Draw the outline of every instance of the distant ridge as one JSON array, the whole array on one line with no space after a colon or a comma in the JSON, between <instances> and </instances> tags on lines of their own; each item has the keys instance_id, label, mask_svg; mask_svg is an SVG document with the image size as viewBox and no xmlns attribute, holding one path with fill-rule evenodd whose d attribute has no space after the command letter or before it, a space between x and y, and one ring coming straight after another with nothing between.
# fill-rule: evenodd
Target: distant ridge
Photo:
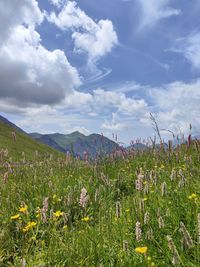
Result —
<instances>
[{"instance_id":1,"label":"distant ridge","mask_svg":"<svg viewBox=\"0 0 200 267\"><path fill-rule=\"evenodd\" d=\"M99 134L92 134L88 136L86 136L83 134L77 131L76 131L69 134L59 134L61 133L45 134L45 135L38 133L30 133L30 136L40 142L46 144L55 148L63 152L69 152L75 155L76 156L84 157L85 154L88 154L90 156L94 157L100 154L109 154L116 150L117 149L119 149L119 145L110 139Z\"/></svg>"}]
</instances>

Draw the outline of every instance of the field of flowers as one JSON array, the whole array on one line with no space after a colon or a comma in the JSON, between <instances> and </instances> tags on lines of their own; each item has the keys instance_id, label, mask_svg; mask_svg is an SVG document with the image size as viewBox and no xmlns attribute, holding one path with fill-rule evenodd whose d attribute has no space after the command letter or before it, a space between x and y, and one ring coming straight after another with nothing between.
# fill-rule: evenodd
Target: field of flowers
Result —
<instances>
[{"instance_id":1,"label":"field of flowers","mask_svg":"<svg viewBox=\"0 0 200 267\"><path fill-rule=\"evenodd\" d=\"M189 146L184 145L175 149L151 149L144 151L121 152L95 162L82 161L68 157L59 158L54 155L41 156L36 153L31 160L25 160L25 154L17 163L12 162L2 149L0 161L1 182L0 187L0 266L60 266L86 266L90 267L105 266L121 267L125 266L157 266L161 267L176 266L194 267L200 265L200 144L196 141Z\"/></svg>"}]
</instances>

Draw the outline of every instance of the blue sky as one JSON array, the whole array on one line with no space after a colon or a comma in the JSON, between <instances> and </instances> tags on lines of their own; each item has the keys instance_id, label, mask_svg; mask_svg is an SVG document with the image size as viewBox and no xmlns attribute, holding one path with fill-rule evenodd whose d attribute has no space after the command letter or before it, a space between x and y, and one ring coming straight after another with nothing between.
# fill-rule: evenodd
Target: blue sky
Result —
<instances>
[{"instance_id":1,"label":"blue sky","mask_svg":"<svg viewBox=\"0 0 200 267\"><path fill-rule=\"evenodd\" d=\"M200 27L200 2L196 0L187 1L165 0L102 0L98 2L91 0L72 1L66 0L51 0L47 1L39 0L3 0L0 4L0 60L1 64L0 73L0 112L27 131L31 132L35 131L45 133L56 132L69 133L77 130L87 134L95 132L102 133L111 138L113 133L117 134L119 141L127 144L132 140L139 137L146 138L154 134L148 114L153 113L160 127L171 130L178 134L189 134L189 123L193 126L192 131L194 135L199 134L200 130ZM163 138L170 138L163 131Z\"/></svg>"}]
</instances>

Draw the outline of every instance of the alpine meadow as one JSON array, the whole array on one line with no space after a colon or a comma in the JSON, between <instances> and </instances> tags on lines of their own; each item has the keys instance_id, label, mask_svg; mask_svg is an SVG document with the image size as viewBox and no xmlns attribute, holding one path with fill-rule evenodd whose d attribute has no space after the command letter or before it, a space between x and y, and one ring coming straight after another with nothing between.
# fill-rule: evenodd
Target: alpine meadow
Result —
<instances>
[{"instance_id":1,"label":"alpine meadow","mask_svg":"<svg viewBox=\"0 0 200 267\"><path fill-rule=\"evenodd\" d=\"M6 147L1 149L1 179L0 198L1 202L0 221L1 232L0 237L0 266L7 266L164 266L200 266L200 185L199 181L200 177L199 165L200 157L200 143L196 139L188 144L179 145L174 148L169 144L166 150L163 144L146 149L117 150L107 157L100 157L93 160L87 159L83 160L72 156L63 154L38 143L38 151L32 140L16 130L14 138L12 134L13 127L6 131L6 124L1 123L1 139L2 145L6 139ZM23 137L27 148L30 143L29 150L14 153L14 148L23 148ZM2 136L2 132L6 132L6 135Z\"/></svg>"},{"instance_id":2,"label":"alpine meadow","mask_svg":"<svg viewBox=\"0 0 200 267\"><path fill-rule=\"evenodd\" d=\"M0 0L0 267L200 267L200 23L200 0L181 1L176 0Z\"/></svg>"}]
</instances>

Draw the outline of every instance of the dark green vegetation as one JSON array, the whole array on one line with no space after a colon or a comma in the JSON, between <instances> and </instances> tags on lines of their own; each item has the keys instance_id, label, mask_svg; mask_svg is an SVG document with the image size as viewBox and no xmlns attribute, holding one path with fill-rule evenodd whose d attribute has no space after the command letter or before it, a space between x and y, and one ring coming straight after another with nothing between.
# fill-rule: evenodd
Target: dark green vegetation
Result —
<instances>
[{"instance_id":1,"label":"dark green vegetation","mask_svg":"<svg viewBox=\"0 0 200 267\"><path fill-rule=\"evenodd\" d=\"M1 177L2 181L0 187L0 266L64 266L88 266L138 267L152 266L167 267L175 265L189 267L200 266L200 166L199 142L193 142L190 147L184 145L170 151L149 149L148 151L131 151L124 155L115 155L100 160L94 164L68 157L67 159L54 153L50 156L47 152L45 157L40 155L47 148L33 141L28 145L30 139L23 134L17 133L17 141L13 143L9 127L1 124L0 145L4 148L8 148L9 154L19 162L25 157L25 164L17 165L15 161L1 154ZM29 159L36 148L40 152L30 163ZM22 150L26 154L20 158Z\"/></svg>"},{"instance_id":2,"label":"dark green vegetation","mask_svg":"<svg viewBox=\"0 0 200 267\"><path fill-rule=\"evenodd\" d=\"M31 137L37 140L42 143L46 144L63 152L68 151L74 154L74 155L78 155L79 154L82 158L84 154L84 152L86 152L92 157L99 155L97 154L102 154L107 155L105 154L111 153L115 150L119 148L119 145L107 138L101 135L97 134L92 134L88 136L86 136L78 132L74 132L70 134L61 134L57 133L53 134L47 134L43 135L38 133L34 133L30 134Z\"/></svg>"}]
</instances>

